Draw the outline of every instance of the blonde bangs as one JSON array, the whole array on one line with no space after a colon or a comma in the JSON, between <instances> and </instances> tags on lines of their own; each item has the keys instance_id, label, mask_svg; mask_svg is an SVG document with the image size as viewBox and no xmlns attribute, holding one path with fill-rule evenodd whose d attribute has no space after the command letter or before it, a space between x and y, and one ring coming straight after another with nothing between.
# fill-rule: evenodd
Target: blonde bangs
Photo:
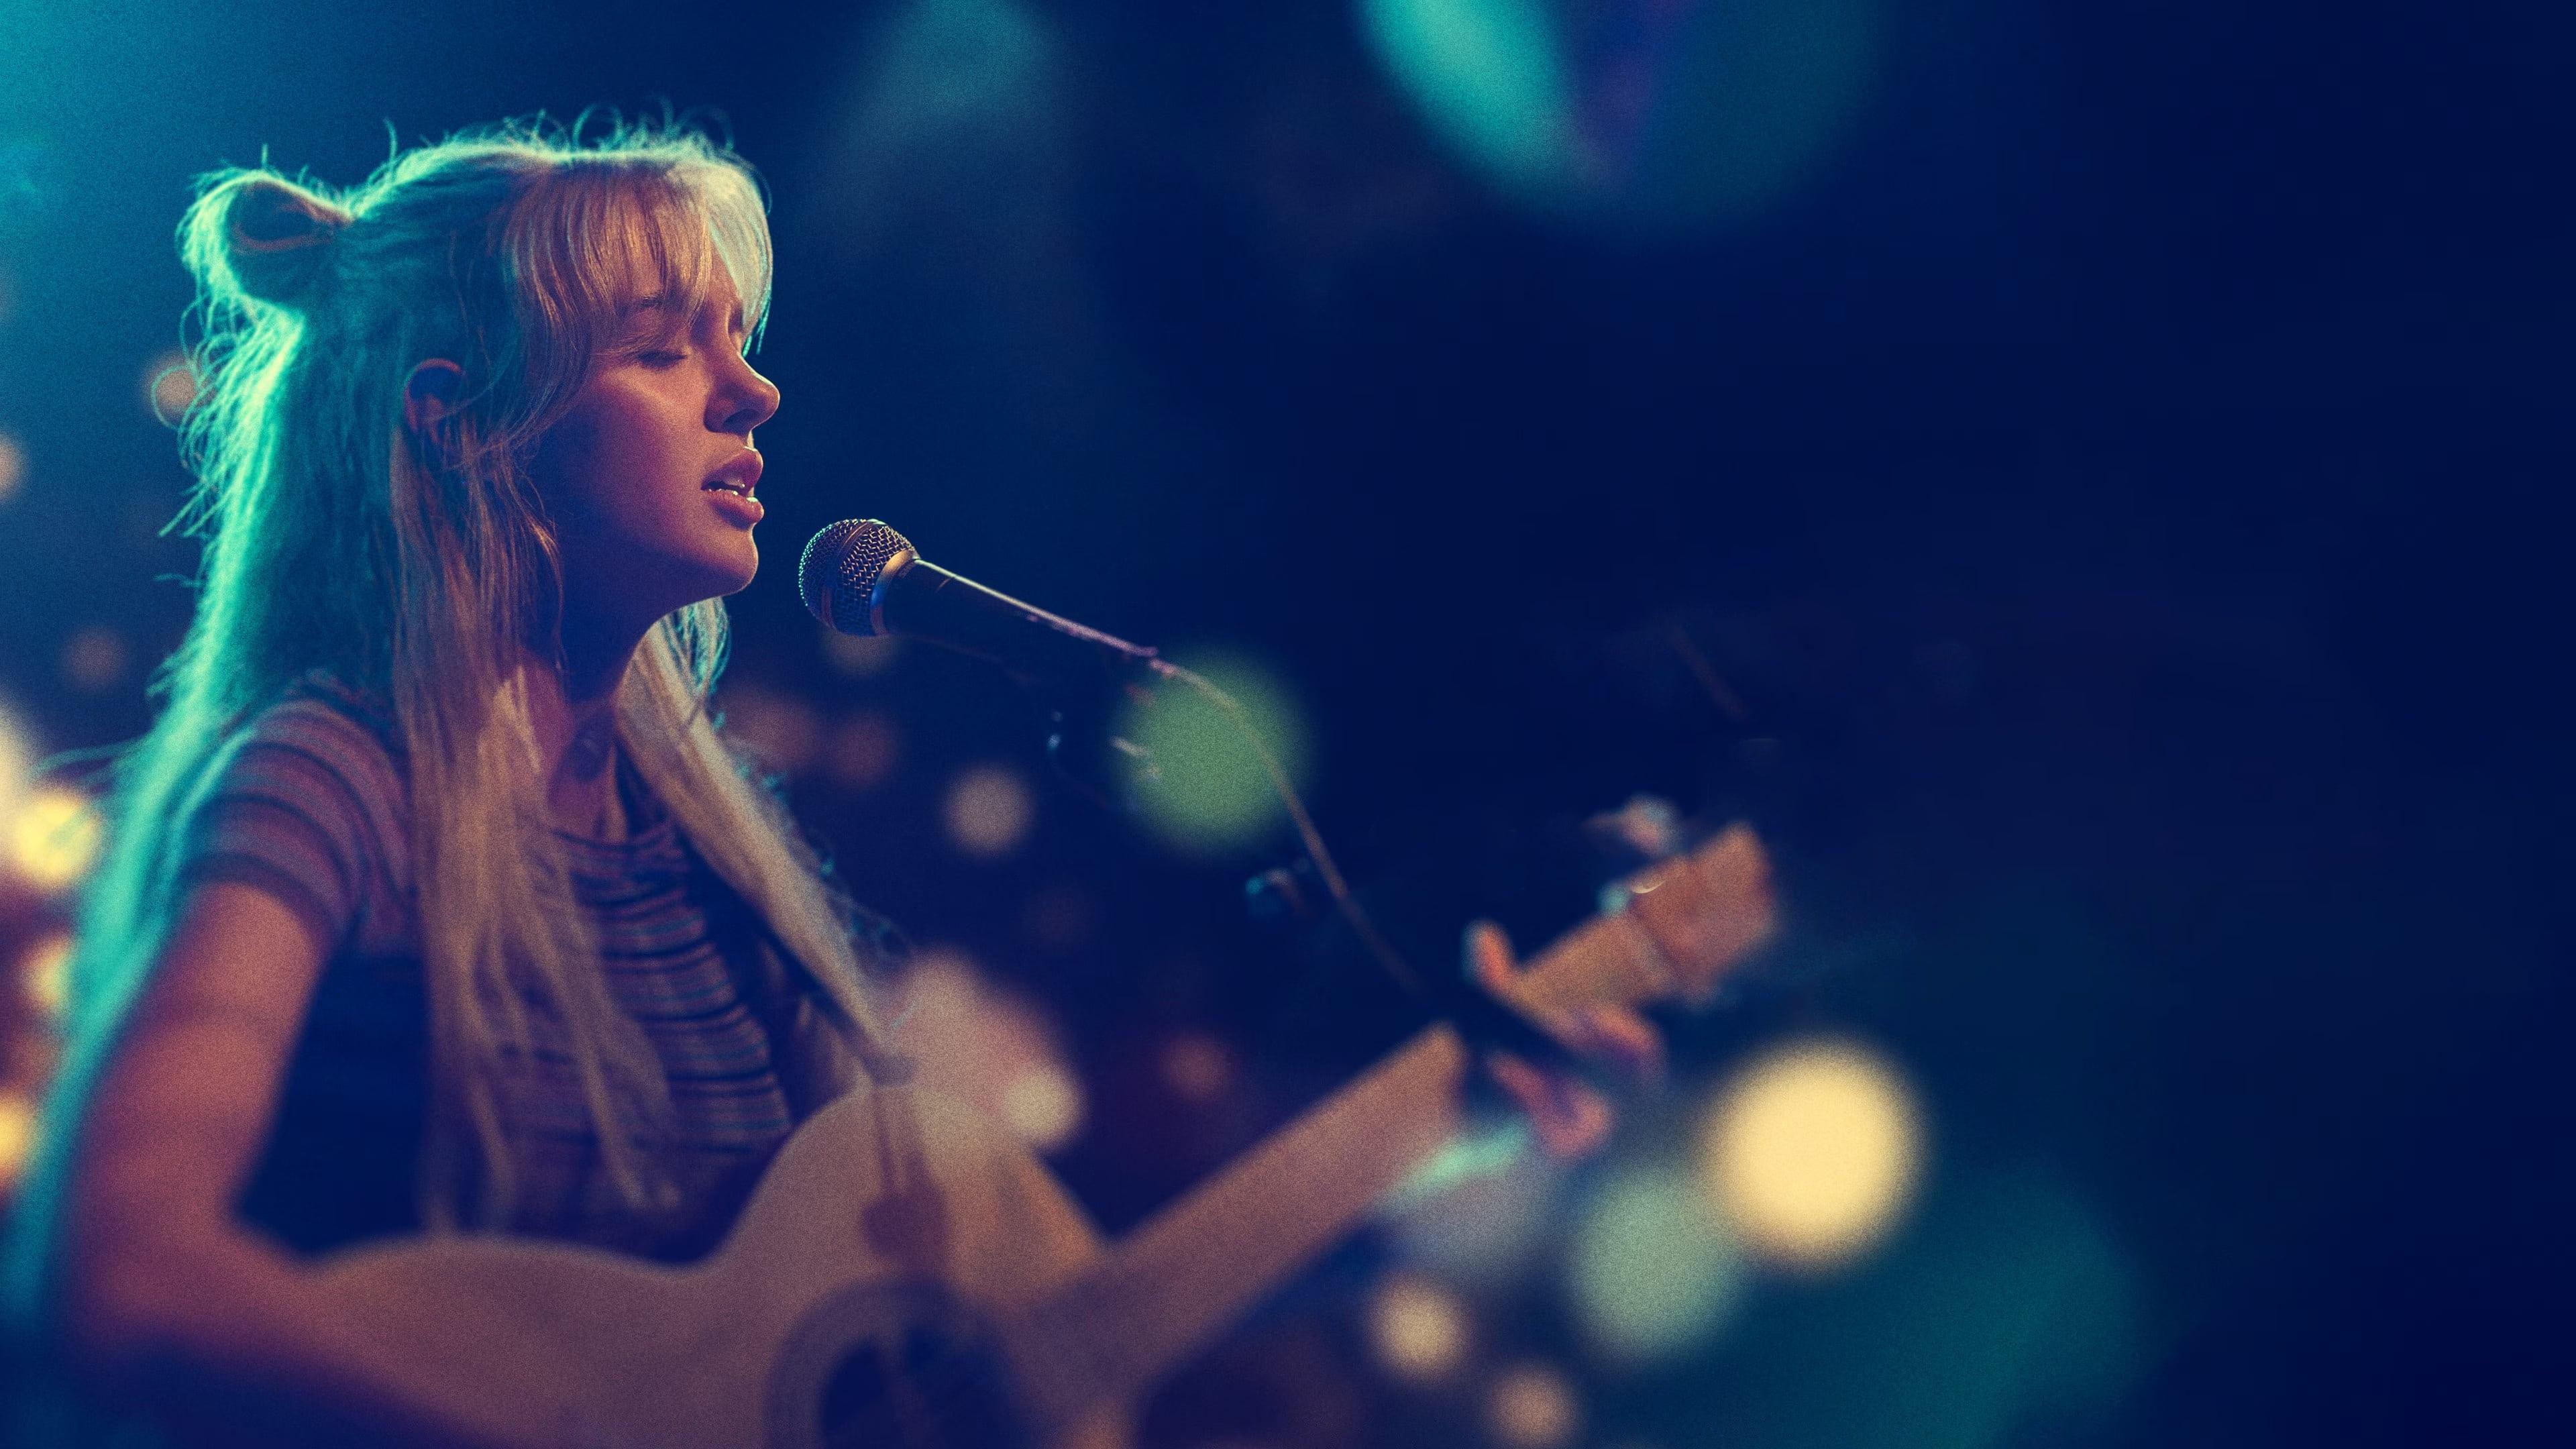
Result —
<instances>
[{"instance_id":1,"label":"blonde bangs","mask_svg":"<svg viewBox=\"0 0 2576 1449\"><path fill-rule=\"evenodd\" d=\"M762 199L750 178L735 167L698 161L642 165L612 154L580 159L535 177L510 214L503 250L515 263L514 290L533 391L560 404L578 384L592 356L629 338L633 306L657 300L666 327L677 329L707 304L720 266L743 303L748 334L755 342L765 324L771 288L772 252Z\"/></svg>"}]
</instances>

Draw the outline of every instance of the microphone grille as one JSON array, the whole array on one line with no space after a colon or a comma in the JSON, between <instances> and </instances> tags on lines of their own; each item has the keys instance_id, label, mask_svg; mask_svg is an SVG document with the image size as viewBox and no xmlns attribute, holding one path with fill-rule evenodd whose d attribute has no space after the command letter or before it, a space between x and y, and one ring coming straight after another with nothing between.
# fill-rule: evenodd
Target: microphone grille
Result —
<instances>
[{"instance_id":1,"label":"microphone grille","mask_svg":"<svg viewBox=\"0 0 2576 1449\"><path fill-rule=\"evenodd\" d=\"M898 555L914 552L908 540L883 522L869 519L839 521L817 532L807 543L800 559L798 585L805 607L820 621L841 633L871 635L869 600L887 564Z\"/></svg>"}]
</instances>

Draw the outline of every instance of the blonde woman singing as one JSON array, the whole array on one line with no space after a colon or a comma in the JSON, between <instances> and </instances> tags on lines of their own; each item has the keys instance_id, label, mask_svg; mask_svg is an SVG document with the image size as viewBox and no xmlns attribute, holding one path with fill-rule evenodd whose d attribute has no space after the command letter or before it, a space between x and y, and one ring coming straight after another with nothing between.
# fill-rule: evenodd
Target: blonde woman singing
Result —
<instances>
[{"instance_id":1,"label":"blonde woman singing","mask_svg":"<svg viewBox=\"0 0 2576 1449\"><path fill-rule=\"evenodd\" d=\"M721 1238L780 1144L823 1103L900 1071L866 998L852 909L710 719L731 596L760 566L757 434L781 399L748 357L767 320L772 256L759 186L738 158L689 129L632 127L596 141L514 124L407 151L346 193L247 168L208 177L179 234L199 291L201 397L185 434L198 485L183 519L205 548L193 626L156 681L158 722L117 764L109 857L82 902L68 1059L13 1239L8 1285L17 1323L72 1383L195 1439L492 1444L464 1385L354 1329L313 1290L316 1255L389 1236L488 1232L587 1244L668 1262L702 1255ZM1598 1137L1600 1105L1558 1079L1519 1069L1505 1077L1563 1150Z\"/></svg>"}]
</instances>

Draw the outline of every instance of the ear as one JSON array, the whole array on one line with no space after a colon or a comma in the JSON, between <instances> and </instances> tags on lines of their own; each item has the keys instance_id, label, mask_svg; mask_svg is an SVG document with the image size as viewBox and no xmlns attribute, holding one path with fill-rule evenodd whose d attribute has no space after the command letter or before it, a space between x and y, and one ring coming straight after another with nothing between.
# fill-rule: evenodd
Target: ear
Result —
<instances>
[{"instance_id":1,"label":"ear","mask_svg":"<svg viewBox=\"0 0 2576 1449\"><path fill-rule=\"evenodd\" d=\"M430 358L419 363L408 376L404 391L403 411L406 428L416 434L426 434L454 411L463 392L464 372L459 364L444 358Z\"/></svg>"}]
</instances>

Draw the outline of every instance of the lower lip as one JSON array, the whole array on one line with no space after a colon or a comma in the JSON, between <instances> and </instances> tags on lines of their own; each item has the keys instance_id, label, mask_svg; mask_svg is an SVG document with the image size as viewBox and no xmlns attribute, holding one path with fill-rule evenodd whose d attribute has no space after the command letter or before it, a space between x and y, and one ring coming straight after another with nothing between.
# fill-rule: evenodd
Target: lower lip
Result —
<instances>
[{"instance_id":1,"label":"lower lip","mask_svg":"<svg viewBox=\"0 0 2576 1449\"><path fill-rule=\"evenodd\" d=\"M765 511L758 499L722 489L707 489L706 492L720 512L736 524L747 529L761 520Z\"/></svg>"}]
</instances>

